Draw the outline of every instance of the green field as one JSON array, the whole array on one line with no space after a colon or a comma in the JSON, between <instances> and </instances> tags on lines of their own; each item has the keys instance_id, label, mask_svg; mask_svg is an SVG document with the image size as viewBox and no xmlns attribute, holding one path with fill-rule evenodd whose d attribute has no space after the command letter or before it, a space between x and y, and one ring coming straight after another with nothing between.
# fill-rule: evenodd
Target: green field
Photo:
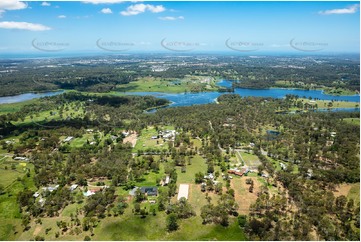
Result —
<instances>
[{"instance_id":1,"label":"green field","mask_svg":"<svg viewBox=\"0 0 361 242\"><path fill-rule=\"evenodd\" d=\"M163 213L159 213L155 216L149 215L145 218L141 218L132 214L128 210L125 214L118 218L107 218L102 221L101 225L95 229L95 233L94 240L136 240L140 241L151 240L226 240L246 240L245 236L242 230L238 226L234 219L230 220L230 226L226 227L211 224L209 225L202 225L202 219L199 217L194 217L183 220L179 220L179 230L170 233L166 231L166 223L165 225L166 215Z\"/></svg>"},{"instance_id":2,"label":"green field","mask_svg":"<svg viewBox=\"0 0 361 242\"><path fill-rule=\"evenodd\" d=\"M188 76L181 80L145 77L136 81L126 84L118 85L116 90L119 92L157 92L178 93L196 91L213 91L217 89L215 86L215 79L210 77L198 76ZM210 82L205 82L209 78Z\"/></svg>"},{"instance_id":3,"label":"green field","mask_svg":"<svg viewBox=\"0 0 361 242\"><path fill-rule=\"evenodd\" d=\"M17 200L17 194L21 191L26 187L31 190L36 190L34 183L31 177L29 178L23 175L25 174L21 174L16 177L15 176L9 177L12 181L10 185L6 189L6 193L0 195L0 215L1 219L0 228L0 240L15 240L19 235L22 231L21 222L21 216L18 205ZM0 176L4 176L5 174L4 170L0 170ZM23 181L19 181L15 178L23 178ZM31 174L33 171L31 168Z\"/></svg>"},{"instance_id":4,"label":"green field","mask_svg":"<svg viewBox=\"0 0 361 242\"><path fill-rule=\"evenodd\" d=\"M139 150L145 150L148 148L157 149L159 150L168 149L168 141L164 142L163 139L152 139L152 136L157 136L158 134L157 130L153 127L149 127L147 128L142 130L140 135L137 139L137 142L134 148L135 152ZM171 126L164 126L166 127L162 127L162 129L167 130L172 130L175 128ZM158 140L158 145L157 143Z\"/></svg>"},{"instance_id":5,"label":"green field","mask_svg":"<svg viewBox=\"0 0 361 242\"><path fill-rule=\"evenodd\" d=\"M354 91L352 91L348 89L342 88L324 88L324 93L330 95L334 95L338 96L343 95L354 95L357 93Z\"/></svg>"},{"instance_id":6,"label":"green field","mask_svg":"<svg viewBox=\"0 0 361 242\"><path fill-rule=\"evenodd\" d=\"M0 115L8 113L13 113L19 111L20 111L21 108L26 105L33 104L40 101L38 99L35 99L31 100L22 102L14 103L4 104L0 104Z\"/></svg>"},{"instance_id":7,"label":"green field","mask_svg":"<svg viewBox=\"0 0 361 242\"><path fill-rule=\"evenodd\" d=\"M360 118L344 118L343 121L344 121L351 124L360 126Z\"/></svg>"},{"instance_id":8,"label":"green field","mask_svg":"<svg viewBox=\"0 0 361 242\"><path fill-rule=\"evenodd\" d=\"M349 200L350 199L353 199L355 203L355 205L359 204L360 202L360 183L354 183L356 184L352 184L352 186L347 196Z\"/></svg>"},{"instance_id":9,"label":"green field","mask_svg":"<svg viewBox=\"0 0 361 242\"><path fill-rule=\"evenodd\" d=\"M249 166L250 167L257 167L262 163L258 160L260 159L255 155L244 152L239 152L241 155L245 163L245 165Z\"/></svg>"},{"instance_id":10,"label":"green field","mask_svg":"<svg viewBox=\"0 0 361 242\"><path fill-rule=\"evenodd\" d=\"M281 171L281 167L280 163L282 163L286 165L287 166L291 165L292 166L293 164L283 161L274 159L270 157L267 157L267 158L271 163L272 161L273 166L274 166L276 171ZM298 171L298 166L296 165L293 166L293 171L292 173L296 174L300 171Z\"/></svg>"},{"instance_id":11,"label":"green field","mask_svg":"<svg viewBox=\"0 0 361 242\"><path fill-rule=\"evenodd\" d=\"M207 169L207 166L204 159L201 156L197 155L192 158L191 159L191 165L187 165L186 168L186 172L184 173L181 172L181 168L179 167L177 167L177 171L178 175L177 182L178 186L181 183L194 183L195 179L195 174L199 172L206 173Z\"/></svg>"},{"instance_id":12,"label":"green field","mask_svg":"<svg viewBox=\"0 0 361 242\"><path fill-rule=\"evenodd\" d=\"M359 103L357 102L338 101L333 101L335 102L332 102L332 106L329 108L352 108L359 107ZM329 106L330 101L326 100L313 100L311 103L309 99L297 99L300 100L305 104L305 103L314 104L312 105L317 104L318 108L328 108Z\"/></svg>"}]
</instances>

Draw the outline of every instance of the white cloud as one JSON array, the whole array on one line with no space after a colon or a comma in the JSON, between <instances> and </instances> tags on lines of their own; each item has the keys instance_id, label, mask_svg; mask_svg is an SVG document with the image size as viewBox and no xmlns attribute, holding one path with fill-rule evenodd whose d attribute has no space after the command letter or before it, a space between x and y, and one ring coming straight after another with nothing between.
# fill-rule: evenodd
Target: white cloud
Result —
<instances>
[{"instance_id":1,"label":"white cloud","mask_svg":"<svg viewBox=\"0 0 361 242\"><path fill-rule=\"evenodd\" d=\"M0 10L18 10L27 8L27 4L18 0L1 0L0 3Z\"/></svg>"},{"instance_id":2,"label":"white cloud","mask_svg":"<svg viewBox=\"0 0 361 242\"><path fill-rule=\"evenodd\" d=\"M59 15L58 18L61 19L65 19L67 17L64 15Z\"/></svg>"},{"instance_id":3,"label":"white cloud","mask_svg":"<svg viewBox=\"0 0 361 242\"><path fill-rule=\"evenodd\" d=\"M47 7L52 5L51 4L47 2L42 2L41 6Z\"/></svg>"},{"instance_id":4,"label":"white cloud","mask_svg":"<svg viewBox=\"0 0 361 242\"><path fill-rule=\"evenodd\" d=\"M183 16L175 17L169 16L165 16L167 17L159 17L160 20L167 21L184 20L183 19L185 18Z\"/></svg>"},{"instance_id":5,"label":"white cloud","mask_svg":"<svg viewBox=\"0 0 361 242\"><path fill-rule=\"evenodd\" d=\"M157 13L162 12L166 10L162 5L158 5L156 6L148 4L137 4L129 6L125 11L120 12L121 15L126 16L137 15L146 11L149 11L153 13Z\"/></svg>"},{"instance_id":6,"label":"white cloud","mask_svg":"<svg viewBox=\"0 0 361 242\"><path fill-rule=\"evenodd\" d=\"M5 13L6 10L17 10L24 9L28 7L27 4L18 0L0 0L0 18L2 17L3 13Z\"/></svg>"},{"instance_id":7,"label":"white cloud","mask_svg":"<svg viewBox=\"0 0 361 242\"><path fill-rule=\"evenodd\" d=\"M42 31L51 30L51 28L43 25L41 24L37 24L25 22L19 22L7 21L3 21L5 22L0 22L0 28L7 29L16 29L23 30L38 31Z\"/></svg>"},{"instance_id":8,"label":"white cloud","mask_svg":"<svg viewBox=\"0 0 361 242\"><path fill-rule=\"evenodd\" d=\"M351 14L356 13L359 8L360 5L359 4L355 4L346 8L338 9L334 9L322 11L319 11L319 14L323 15L338 14Z\"/></svg>"},{"instance_id":9,"label":"white cloud","mask_svg":"<svg viewBox=\"0 0 361 242\"><path fill-rule=\"evenodd\" d=\"M111 9L109 8L103 8L101 11L101 13L106 14L112 14L113 13Z\"/></svg>"}]
</instances>

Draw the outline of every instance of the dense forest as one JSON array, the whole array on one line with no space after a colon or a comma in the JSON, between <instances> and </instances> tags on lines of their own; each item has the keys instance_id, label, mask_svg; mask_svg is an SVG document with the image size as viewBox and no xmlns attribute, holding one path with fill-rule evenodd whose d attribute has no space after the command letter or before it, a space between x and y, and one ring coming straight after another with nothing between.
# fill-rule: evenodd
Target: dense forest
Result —
<instances>
[{"instance_id":1,"label":"dense forest","mask_svg":"<svg viewBox=\"0 0 361 242\"><path fill-rule=\"evenodd\" d=\"M0 89L0 96L5 96L31 92L39 92L63 89L102 93L121 90L123 85L147 77L181 79L188 75L216 76L221 79L236 80L233 87L252 88L288 87L305 89L328 88L340 88L354 92L359 90L359 62L358 57L348 56L324 57L320 56L308 57L276 57L258 58L238 56L199 56L195 55L185 57L186 65L180 63L176 56L150 55L135 56L129 57L107 57L107 61L101 57L97 57L58 59L10 60L1 60L0 65L0 85L5 88ZM159 67L163 71L154 71Z\"/></svg>"}]
</instances>

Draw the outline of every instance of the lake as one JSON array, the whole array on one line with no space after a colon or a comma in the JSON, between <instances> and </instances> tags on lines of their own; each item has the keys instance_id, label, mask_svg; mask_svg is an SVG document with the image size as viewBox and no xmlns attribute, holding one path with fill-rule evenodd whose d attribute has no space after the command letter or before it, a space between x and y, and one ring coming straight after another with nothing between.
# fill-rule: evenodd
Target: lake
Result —
<instances>
[{"instance_id":1,"label":"lake","mask_svg":"<svg viewBox=\"0 0 361 242\"><path fill-rule=\"evenodd\" d=\"M53 92L34 93L28 93L12 96L10 96L0 97L0 104L12 103L16 103L31 100L37 98L45 97L49 96L53 96L58 95L63 93L65 91L55 91Z\"/></svg>"},{"instance_id":2,"label":"lake","mask_svg":"<svg viewBox=\"0 0 361 242\"><path fill-rule=\"evenodd\" d=\"M321 100L334 100L341 101L360 102L360 95L346 96L336 96L324 94L322 90L311 90L289 89L280 88L264 89L255 89L235 88L234 93L239 95L243 97L252 97L250 96L259 97L284 98L288 94L297 95L300 97L313 98L317 98ZM175 94L155 92L128 92L127 95L151 95L157 97L166 99L172 102L169 107L185 106L189 106L197 104L205 104L215 102L217 98L221 95L226 93L213 92L191 93L181 93ZM230 81L223 80L218 83L219 86L228 87L232 87L232 82Z\"/></svg>"},{"instance_id":3,"label":"lake","mask_svg":"<svg viewBox=\"0 0 361 242\"><path fill-rule=\"evenodd\" d=\"M278 88L266 89L255 89L235 88L234 93L244 97L248 97L252 96L257 97L261 97L284 98L288 94L297 95L300 97L307 97L317 98L321 100L332 100L345 101L360 102L360 95L346 96L336 96L324 94L321 90L311 90L289 89ZM166 99L172 102L168 107L187 106L211 103L215 102L219 96L226 93L212 92L190 93L178 93L174 94L170 93L150 92L127 92L126 95L142 95L140 96L151 95L157 97ZM14 96L0 97L0 104L21 102L41 97L58 95L65 91L57 91L55 92L33 93L28 93ZM219 86L228 87L232 87L232 81L223 80L218 83Z\"/></svg>"}]
</instances>

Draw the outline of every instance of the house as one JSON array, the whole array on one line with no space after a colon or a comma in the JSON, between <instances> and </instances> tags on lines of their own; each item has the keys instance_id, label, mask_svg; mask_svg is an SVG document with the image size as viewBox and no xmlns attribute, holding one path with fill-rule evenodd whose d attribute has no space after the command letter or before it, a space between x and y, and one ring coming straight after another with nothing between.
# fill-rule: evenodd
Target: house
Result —
<instances>
[{"instance_id":1,"label":"house","mask_svg":"<svg viewBox=\"0 0 361 242\"><path fill-rule=\"evenodd\" d=\"M286 165L281 162L280 161L280 166L282 170L284 170L288 167Z\"/></svg>"},{"instance_id":2,"label":"house","mask_svg":"<svg viewBox=\"0 0 361 242\"><path fill-rule=\"evenodd\" d=\"M43 188L44 191L48 191L53 192L51 191L58 190L56 189L60 186L58 185L54 185L56 186L51 186Z\"/></svg>"},{"instance_id":3,"label":"house","mask_svg":"<svg viewBox=\"0 0 361 242\"><path fill-rule=\"evenodd\" d=\"M152 136L151 139L158 139L158 136Z\"/></svg>"},{"instance_id":4,"label":"house","mask_svg":"<svg viewBox=\"0 0 361 242\"><path fill-rule=\"evenodd\" d=\"M313 174L313 170L312 169L308 169L306 174L308 178L312 178Z\"/></svg>"},{"instance_id":5,"label":"house","mask_svg":"<svg viewBox=\"0 0 361 242\"><path fill-rule=\"evenodd\" d=\"M33 195L33 197L34 197L36 198L40 196L39 192L35 192Z\"/></svg>"},{"instance_id":6,"label":"house","mask_svg":"<svg viewBox=\"0 0 361 242\"><path fill-rule=\"evenodd\" d=\"M40 198L39 203L41 206L44 206L45 203L45 199L44 198Z\"/></svg>"},{"instance_id":7,"label":"house","mask_svg":"<svg viewBox=\"0 0 361 242\"><path fill-rule=\"evenodd\" d=\"M96 191L94 190L88 190L87 192L83 192L83 194L86 198L87 197L94 195Z\"/></svg>"},{"instance_id":8,"label":"house","mask_svg":"<svg viewBox=\"0 0 361 242\"><path fill-rule=\"evenodd\" d=\"M17 160L29 161L29 159L25 157L16 157L12 159Z\"/></svg>"},{"instance_id":9,"label":"house","mask_svg":"<svg viewBox=\"0 0 361 242\"><path fill-rule=\"evenodd\" d=\"M70 191L74 191L78 186L77 184L73 184L72 186L71 184Z\"/></svg>"},{"instance_id":10,"label":"house","mask_svg":"<svg viewBox=\"0 0 361 242\"><path fill-rule=\"evenodd\" d=\"M229 175L230 174L234 174L240 176L242 176L248 173L249 171L250 170L246 167L242 168L241 170L237 169L232 169L228 170Z\"/></svg>"},{"instance_id":11,"label":"house","mask_svg":"<svg viewBox=\"0 0 361 242\"><path fill-rule=\"evenodd\" d=\"M75 137L69 136L62 141L64 142L69 142Z\"/></svg>"},{"instance_id":12,"label":"house","mask_svg":"<svg viewBox=\"0 0 361 242\"><path fill-rule=\"evenodd\" d=\"M124 137L127 137L129 134L129 132L127 131L123 131L122 133Z\"/></svg>"},{"instance_id":13,"label":"house","mask_svg":"<svg viewBox=\"0 0 361 242\"><path fill-rule=\"evenodd\" d=\"M164 185L167 185L170 181L170 177L168 176L167 175L164 183Z\"/></svg>"},{"instance_id":14,"label":"house","mask_svg":"<svg viewBox=\"0 0 361 242\"><path fill-rule=\"evenodd\" d=\"M86 131L90 133L94 132L93 131L93 129L87 129Z\"/></svg>"},{"instance_id":15,"label":"house","mask_svg":"<svg viewBox=\"0 0 361 242\"><path fill-rule=\"evenodd\" d=\"M147 195L148 196L157 196L158 194L158 188L156 187L141 187L140 190L140 192Z\"/></svg>"}]
</instances>

